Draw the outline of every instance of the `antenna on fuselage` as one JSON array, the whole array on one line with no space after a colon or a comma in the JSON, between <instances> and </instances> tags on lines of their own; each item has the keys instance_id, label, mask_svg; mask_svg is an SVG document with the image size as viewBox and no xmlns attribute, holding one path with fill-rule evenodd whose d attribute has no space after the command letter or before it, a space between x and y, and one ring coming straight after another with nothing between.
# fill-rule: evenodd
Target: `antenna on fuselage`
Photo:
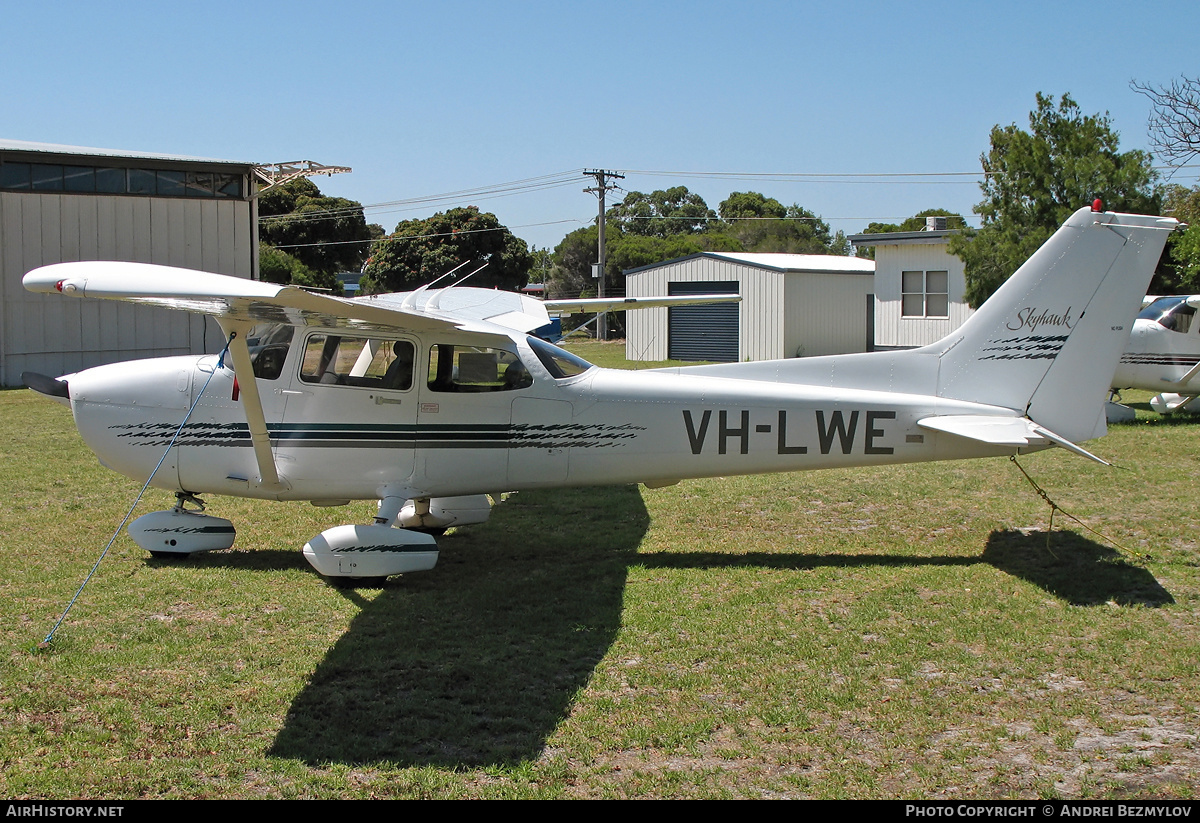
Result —
<instances>
[{"instance_id":1,"label":"antenna on fuselage","mask_svg":"<svg viewBox=\"0 0 1200 823\"><path fill-rule=\"evenodd\" d=\"M451 288L458 286L475 274L487 267L488 263L485 263L449 286L442 289L429 301L426 308L435 309L439 308L440 299L443 294Z\"/></svg>"},{"instance_id":2,"label":"antenna on fuselage","mask_svg":"<svg viewBox=\"0 0 1200 823\"><path fill-rule=\"evenodd\" d=\"M468 261L464 261L454 268L426 284L422 285L412 292L405 299L402 304L403 309L411 309L417 296L430 288L438 282L448 277L466 265Z\"/></svg>"}]
</instances>

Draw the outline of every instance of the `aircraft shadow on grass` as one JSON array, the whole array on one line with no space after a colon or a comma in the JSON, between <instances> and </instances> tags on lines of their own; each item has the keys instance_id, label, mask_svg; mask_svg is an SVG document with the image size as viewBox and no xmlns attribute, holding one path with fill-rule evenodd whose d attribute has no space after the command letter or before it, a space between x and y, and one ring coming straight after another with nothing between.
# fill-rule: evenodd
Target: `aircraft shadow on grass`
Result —
<instances>
[{"instance_id":1,"label":"aircraft shadow on grass","mask_svg":"<svg viewBox=\"0 0 1200 823\"><path fill-rule=\"evenodd\" d=\"M749 553L737 555L714 553L674 553L640 554L636 562L647 567L735 568L749 566L798 570L832 566L846 568L871 566L892 567L921 566L965 566L987 563L1004 572L1023 579L1074 605L1097 605L1113 602L1123 605L1161 606L1175 601L1148 570L1126 562L1118 552L1071 531L1053 531L1048 542L1045 531L995 530L989 535L983 554L977 557L953 556L862 554L801 554Z\"/></svg>"},{"instance_id":2,"label":"aircraft shadow on grass","mask_svg":"<svg viewBox=\"0 0 1200 823\"><path fill-rule=\"evenodd\" d=\"M801 554L637 553L651 520L636 486L523 494L495 510L490 523L443 538L444 551L435 574L406 576L402 584L391 583L371 601L353 589L345 592L364 606L349 631L338 640L294 702L268 754L316 764L388 762L404 766L458 767L516 763L536 758L613 642L620 627L627 570L631 564L664 568L732 568L750 566L786 569L822 567L971 565L983 562L1028 581L1073 604L1092 605L1110 602L1159 606L1173 599L1146 570L1124 563L1115 552L1072 532L1054 532L1048 552L1045 532L993 531L980 557ZM520 540L502 539L505 534L520 534Z\"/></svg>"},{"instance_id":3,"label":"aircraft shadow on grass","mask_svg":"<svg viewBox=\"0 0 1200 823\"><path fill-rule=\"evenodd\" d=\"M626 572L651 521L636 486L523 494L495 509L489 523L441 538L442 553L435 574L406 576L401 584L391 583L363 608L347 633L337 641L296 700L268 754L313 763L387 761L402 765L453 767L522 762L537 756L611 645L620 627ZM346 590L346 597L362 597L354 590Z\"/></svg>"},{"instance_id":4,"label":"aircraft shadow on grass","mask_svg":"<svg viewBox=\"0 0 1200 823\"><path fill-rule=\"evenodd\" d=\"M1092 606L1111 602L1124 606L1139 605L1156 608L1176 601L1147 569L1129 563L1117 551L1072 531L1051 532L1049 543L1045 531L996 530L990 534L981 559L1004 572L1028 581L1073 605Z\"/></svg>"}]
</instances>

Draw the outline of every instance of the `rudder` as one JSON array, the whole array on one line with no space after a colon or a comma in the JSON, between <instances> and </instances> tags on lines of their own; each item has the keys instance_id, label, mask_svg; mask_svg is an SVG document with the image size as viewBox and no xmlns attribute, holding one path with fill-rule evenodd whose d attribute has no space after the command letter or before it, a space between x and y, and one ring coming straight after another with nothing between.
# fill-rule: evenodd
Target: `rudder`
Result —
<instances>
[{"instance_id":1,"label":"rudder","mask_svg":"<svg viewBox=\"0 0 1200 823\"><path fill-rule=\"evenodd\" d=\"M1104 434L1103 400L1169 232L1179 225L1174 219L1093 211L1085 208L1075 212L1053 236L1001 286L959 330L928 349L939 349L938 396L1010 408L1074 442Z\"/></svg>"}]
</instances>

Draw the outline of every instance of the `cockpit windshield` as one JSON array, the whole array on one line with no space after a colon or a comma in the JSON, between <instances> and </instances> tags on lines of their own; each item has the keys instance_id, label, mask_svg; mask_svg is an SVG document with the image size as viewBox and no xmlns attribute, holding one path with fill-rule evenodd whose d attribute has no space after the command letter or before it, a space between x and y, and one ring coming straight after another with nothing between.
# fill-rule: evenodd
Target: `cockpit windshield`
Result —
<instances>
[{"instance_id":1,"label":"cockpit windshield","mask_svg":"<svg viewBox=\"0 0 1200 823\"><path fill-rule=\"evenodd\" d=\"M1186 303L1188 298L1184 296L1171 296L1157 299L1138 314L1138 319L1146 319L1157 323L1167 329L1186 334L1190 329L1196 310Z\"/></svg>"},{"instance_id":2,"label":"cockpit windshield","mask_svg":"<svg viewBox=\"0 0 1200 823\"><path fill-rule=\"evenodd\" d=\"M561 379L578 375L594 367L594 365L579 357L538 338L530 337L526 340L545 368L557 379Z\"/></svg>"}]
</instances>

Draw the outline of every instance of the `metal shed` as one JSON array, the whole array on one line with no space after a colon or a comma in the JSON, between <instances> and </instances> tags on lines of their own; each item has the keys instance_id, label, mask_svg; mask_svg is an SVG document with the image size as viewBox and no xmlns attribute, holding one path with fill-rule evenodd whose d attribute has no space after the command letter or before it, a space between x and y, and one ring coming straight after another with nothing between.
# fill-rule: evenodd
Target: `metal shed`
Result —
<instances>
[{"instance_id":1,"label":"metal shed","mask_svg":"<svg viewBox=\"0 0 1200 823\"><path fill-rule=\"evenodd\" d=\"M658 308L627 313L627 358L631 360L710 360L721 362L771 359L866 351L872 347L874 261L852 257L772 253L728 253L706 252L626 271L626 294L632 296L709 293L739 293L741 303L668 309Z\"/></svg>"},{"instance_id":2,"label":"metal shed","mask_svg":"<svg viewBox=\"0 0 1200 823\"><path fill-rule=\"evenodd\" d=\"M199 353L220 345L220 330L205 321L203 317L109 301L54 300L24 291L20 280L28 270L51 263L86 260L110 260L153 263L251 278L255 270L257 230L252 193L254 164L226 161L8 140L0 140L0 385L19 385L22 370L58 375L96 365L139 357Z\"/></svg>"}]
</instances>

